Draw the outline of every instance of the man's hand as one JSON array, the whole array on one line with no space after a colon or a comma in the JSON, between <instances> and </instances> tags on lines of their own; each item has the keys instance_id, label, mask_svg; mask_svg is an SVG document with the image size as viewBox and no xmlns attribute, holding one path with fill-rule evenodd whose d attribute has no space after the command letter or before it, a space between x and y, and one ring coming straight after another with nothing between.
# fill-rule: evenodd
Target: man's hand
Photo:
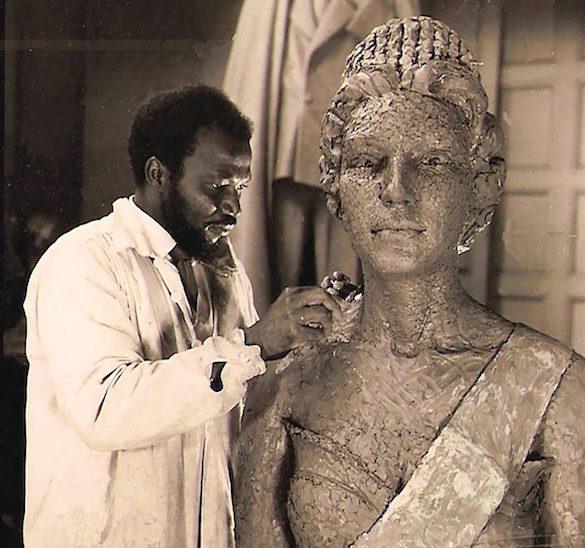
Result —
<instances>
[{"instance_id":1,"label":"man's hand","mask_svg":"<svg viewBox=\"0 0 585 548\"><path fill-rule=\"evenodd\" d=\"M285 355L288 351L302 343L318 340L329 335L333 321L332 314L341 314L340 305L335 296L330 295L323 289L319 287L295 287L284 289L278 298L270 307L262 319L252 326L245 330L246 344L255 344L261 346L263 359L273 359Z\"/></svg>"}]
</instances>

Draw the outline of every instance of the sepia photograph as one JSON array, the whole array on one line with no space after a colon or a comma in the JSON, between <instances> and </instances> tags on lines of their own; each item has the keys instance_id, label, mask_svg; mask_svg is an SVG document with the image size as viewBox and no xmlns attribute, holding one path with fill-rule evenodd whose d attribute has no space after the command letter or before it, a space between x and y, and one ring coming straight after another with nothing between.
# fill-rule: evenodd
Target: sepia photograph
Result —
<instances>
[{"instance_id":1,"label":"sepia photograph","mask_svg":"<svg viewBox=\"0 0 585 548\"><path fill-rule=\"evenodd\" d=\"M312 548L585 547L585 28L584 0L50 0L4 0L2 47L4 109L0 311L0 548Z\"/></svg>"}]
</instances>

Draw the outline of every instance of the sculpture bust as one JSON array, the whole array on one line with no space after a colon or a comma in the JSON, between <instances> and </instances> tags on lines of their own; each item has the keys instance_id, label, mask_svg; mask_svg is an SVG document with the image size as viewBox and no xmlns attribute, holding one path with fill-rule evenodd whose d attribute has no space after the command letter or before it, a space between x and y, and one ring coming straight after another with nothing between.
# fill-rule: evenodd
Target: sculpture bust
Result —
<instances>
[{"instance_id":1,"label":"sculpture bust","mask_svg":"<svg viewBox=\"0 0 585 548\"><path fill-rule=\"evenodd\" d=\"M584 361L560 343L524 326L513 324L471 299L458 280L457 255L468 249L476 233L488 224L501 194L506 169L501 155L502 137L494 118L487 111L487 100L471 53L452 29L427 17L393 20L373 30L349 55L342 83L323 121L321 171L329 209L340 218L364 267L364 299L357 305L358 318L350 334L297 350L286 367L272 368L250 386L243 422L236 486L236 527L238 546L454 546L478 544L524 546L544 540L572 546L583 542L585 475L585 414L580 403L585 386Z\"/></svg>"}]
</instances>

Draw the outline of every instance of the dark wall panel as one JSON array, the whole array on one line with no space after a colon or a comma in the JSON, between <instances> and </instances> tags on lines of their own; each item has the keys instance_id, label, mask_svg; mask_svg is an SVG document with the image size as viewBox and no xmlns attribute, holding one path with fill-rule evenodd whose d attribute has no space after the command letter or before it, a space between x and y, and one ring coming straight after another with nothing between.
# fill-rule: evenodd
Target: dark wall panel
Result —
<instances>
[{"instance_id":1,"label":"dark wall panel","mask_svg":"<svg viewBox=\"0 0 585 548\"><path fill-rule=\"evenodd\" d=\"M78 220L82 172L84 97L84 58L79 53L34 51L20 52L17 57L18 85L16 125L15 171L10 180L8 203L15 204L20 213L25 214L32 209L47 209L58 213L66 224Z\"/></svg>"}]
</instances>

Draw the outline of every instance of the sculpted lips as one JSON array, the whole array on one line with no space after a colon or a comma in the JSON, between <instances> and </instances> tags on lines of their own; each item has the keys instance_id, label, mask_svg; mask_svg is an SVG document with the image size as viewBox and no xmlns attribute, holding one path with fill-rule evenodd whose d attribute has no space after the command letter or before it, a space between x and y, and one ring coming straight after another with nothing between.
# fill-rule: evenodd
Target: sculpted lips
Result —
<instances>
[{"instance_id":1,"label":"sculpted lips","mask_svg":"<svg viewBox=\"0 0 585 548\"><path fill-rule=\"evenodd\" d=\"M390 236L394 235L398 236L413 237L418 236L426 231L417 224L409 222L400 222L394 223L390 222L388 223L384 223L374 226L371 230L372 235L386 235Z\"/></svg>"}]
</instances>

